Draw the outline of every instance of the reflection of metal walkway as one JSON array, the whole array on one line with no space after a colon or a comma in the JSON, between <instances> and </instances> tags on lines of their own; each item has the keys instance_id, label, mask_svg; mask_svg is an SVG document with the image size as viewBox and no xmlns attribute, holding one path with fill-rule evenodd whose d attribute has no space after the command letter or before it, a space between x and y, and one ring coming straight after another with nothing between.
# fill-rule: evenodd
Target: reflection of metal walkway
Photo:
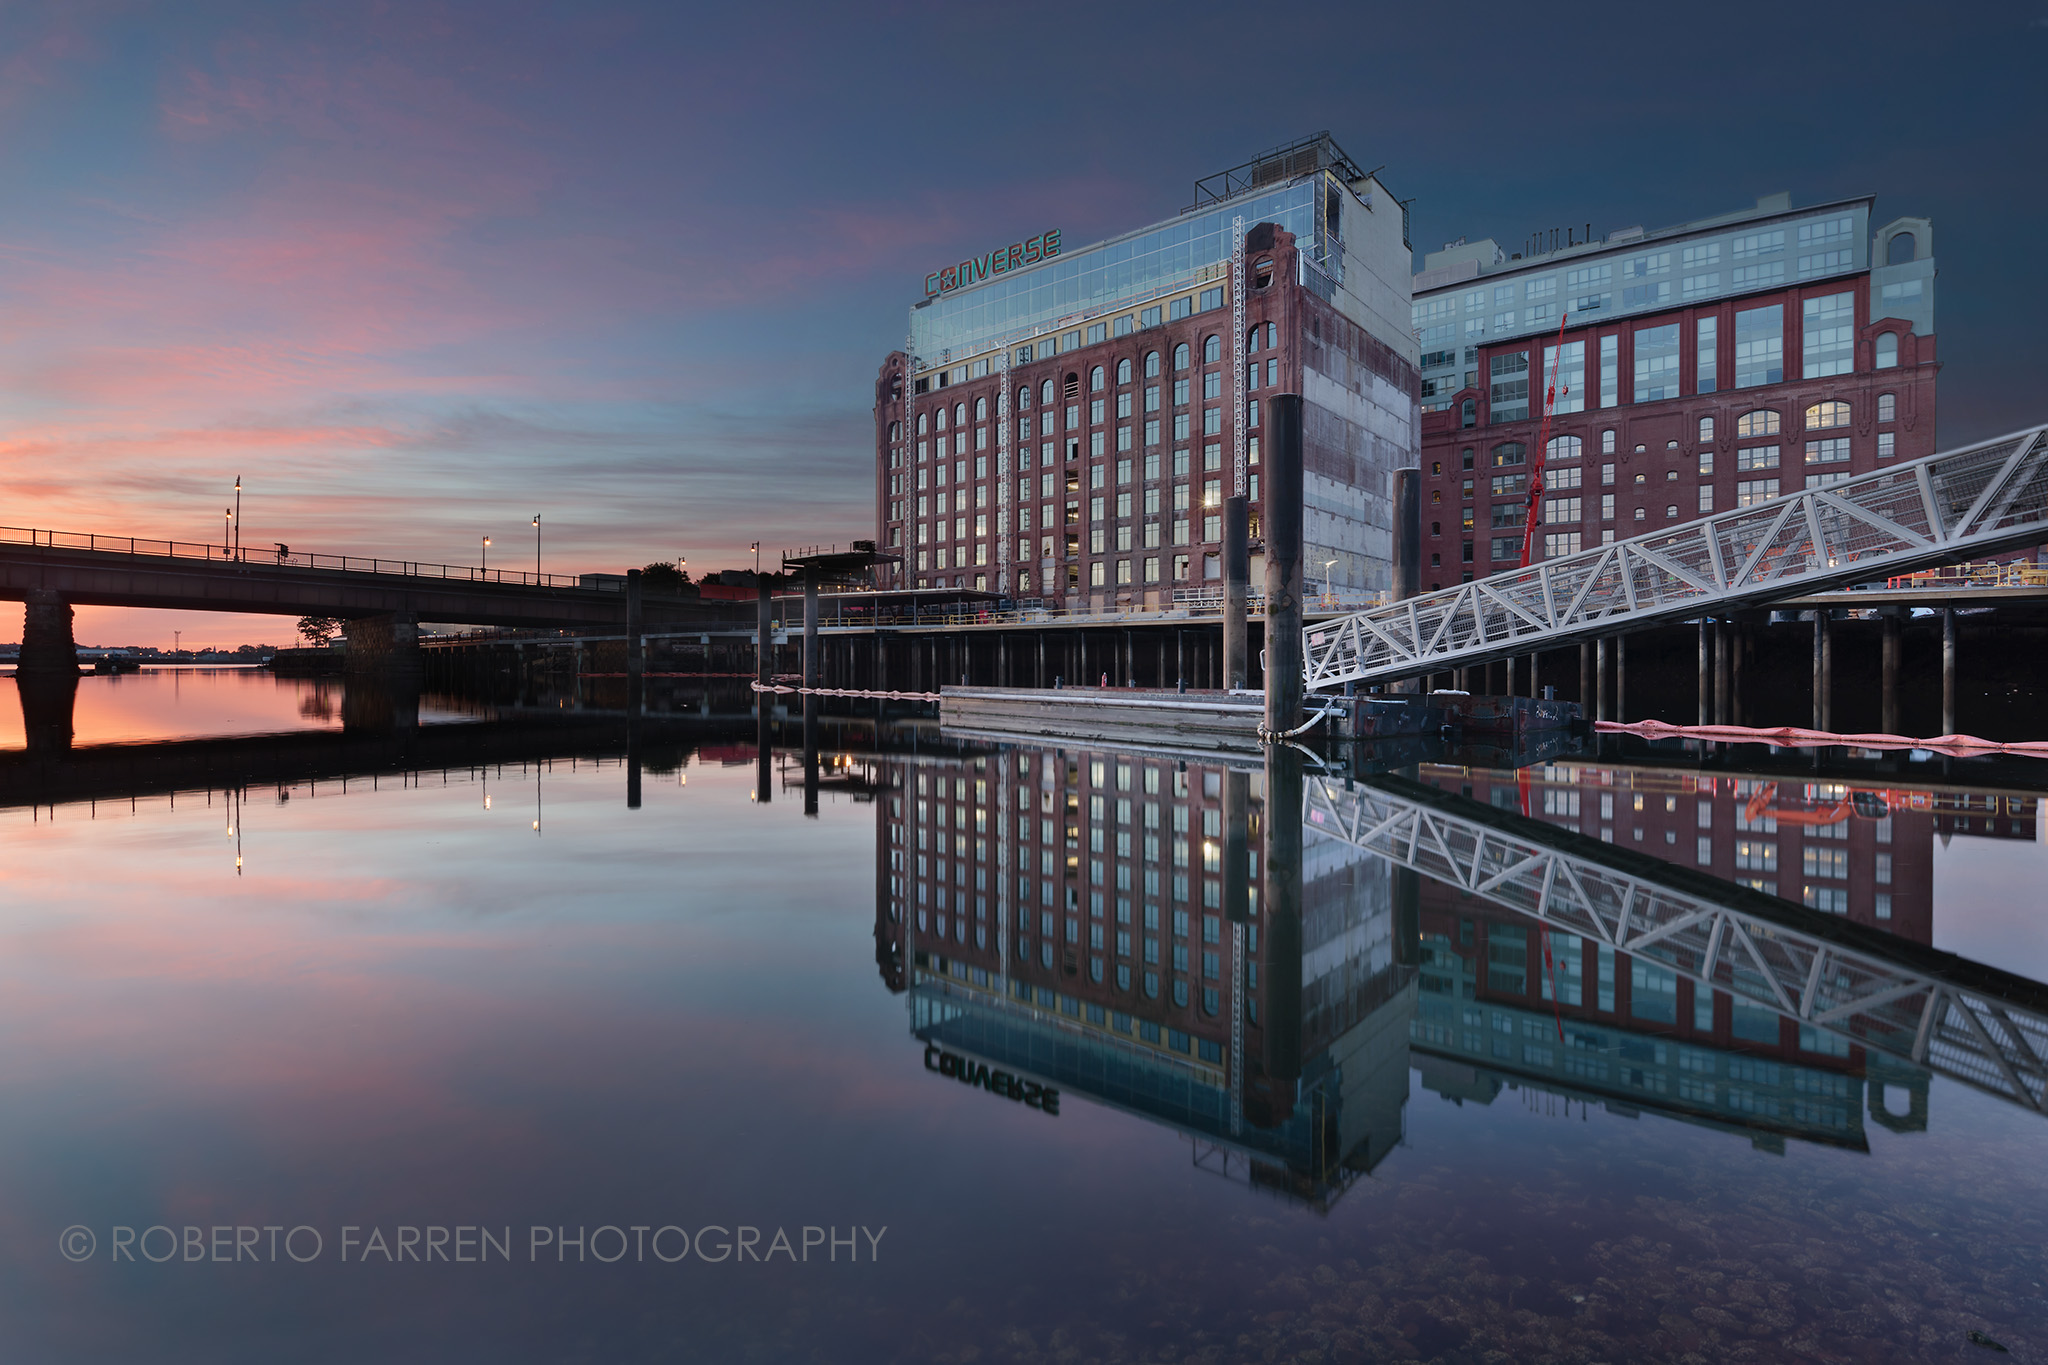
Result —
<instances>
[{"instance_id":1,"label":"reflection of metal walkway","mask_svg":"<svg viewBox=\"0 0 2048 1365\"><path fill-rule=\"evenodd\" d=\"M1306 783L1303 814L1308 827L1557 928L1666 965L1696 981L2040 1111L2048 1111L2048 987L1527 819L1483 808L1398 778L1350 788L1326 778Z\"/></svg>"},{"instance_id":2,"label":"reflection of metal walkway","mask_svg":"<svg viewBox=\"0 0 2048 1365\"><path fill-rule=\"evenodd\" d=\"M2048 426L1783 497L1308 627L1305 653L1310 687L1390 679L1551 647L1656 622L1683 619L1887 577L2048 540Z\"/></svg>"}]
</instances>

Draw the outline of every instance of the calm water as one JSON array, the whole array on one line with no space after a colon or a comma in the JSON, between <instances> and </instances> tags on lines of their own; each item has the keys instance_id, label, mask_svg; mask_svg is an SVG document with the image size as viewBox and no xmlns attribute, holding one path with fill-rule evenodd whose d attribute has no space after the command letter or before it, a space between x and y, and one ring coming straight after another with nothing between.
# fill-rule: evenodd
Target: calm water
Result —
<instances>
[{"instance_id":1,"label":"calm water","mask_svg":"<svg viewBox=\"0 0 2048 1365\"><path fill-rule=\"evenodd\" d=\"M800 723L777 725L763 802L753 720L725 701L632 732L597 708L566 725L429 701L422 713L477 721L406 736L344 728L334 686L186 672L82 683L71 752L29 754L9 682L0 692L0 1360L46 1362L818 1360L822 1361L1989 1360L1973 1329L2029 1359L2048 1349L2048 1133L2037 1063L1987 1061L1961 1014L1916 1055L1921 990L1820 1025L1797 997L1892 971L2003 1002L2016 1029L2048 1000L2048 856L2035 795L2048 769L1909 762L1889 774L1848 756L1572 754L1521 769L1488 753L1383 755L1388 773L1226 767L1161 752L997 747L903 716L822 720L814 815L807 814ZM1709 972L1682 925L1633 954L1518 913L1505 859L1534 854L1575 885L1628 887L1667 924L1737 911L1755 958L1724 925ZM1836 953L1774 1010L1767 964L1820 941ZM1425 825L1401 867L1368 848ZM1244 892L1229 872L1237 834L1251 850ZM1482 833L1495 861L1463 878Z\"/></svg>"}]
</instances>

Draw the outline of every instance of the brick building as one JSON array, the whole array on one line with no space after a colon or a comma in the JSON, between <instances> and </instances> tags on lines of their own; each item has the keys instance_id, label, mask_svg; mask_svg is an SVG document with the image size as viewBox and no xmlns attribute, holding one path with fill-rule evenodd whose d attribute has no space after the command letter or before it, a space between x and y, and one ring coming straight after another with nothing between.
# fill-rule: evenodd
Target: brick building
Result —
<instances>
[{"instance_id":1,"label":"brick building","mask_svg":"<svg viewBox=\"0 0 2048 1365\"><path fill-rule=\"evenodd\" d=\"M1057 605L1152 606L1221 578L1222 500L1240 490L1249 498L1257 556L1261 407L1275 393L1304 397L1304 561L1313 579L1366 591L1389 585L1392 469L1412 465L1416 452L1415 345L1407 324L1411 265L1403 207L1323 133L1197 183L1197 203L1177 216L1091 246L1073 248L1050 230L930 273L910 319L908 350L891 353L879 370L874 408L878 542L904 557L887 586L980 590Z\"/></svg>"},{"instance_id":2,"label":"brick building","mask_svg":"<svg viewBox=\"0 0 2048 1365\"><path fill-rule=\"evenodd\" d=\"M1630 229L1511 256L1490 240L1447 243L1414 279L1412 315L1420 352L1422 424L1422 584L1433 589L1518 566L1546 385L1555 371L1559 394L1545 451L1546 479L1534 558L1555 556L1935 453L1934 259L1930 220L1902 217L1871 231L1872 197L1795 209L1783 193L1760 200L1754 208L1659 230Z\"/></svg>"}]
</instances>

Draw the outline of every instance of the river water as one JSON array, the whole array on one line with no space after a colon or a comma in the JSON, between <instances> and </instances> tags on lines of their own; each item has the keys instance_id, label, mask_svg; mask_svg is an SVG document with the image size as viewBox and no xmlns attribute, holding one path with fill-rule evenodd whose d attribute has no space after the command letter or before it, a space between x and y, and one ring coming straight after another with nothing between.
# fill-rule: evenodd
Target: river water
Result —
<instances>
[{"instance_id":1,"label":"river water","mask_svg":"<svg viewBox=\"0 0 2048 1365\"><path fill-rule=\"evenodd\" d=\"M2048 998L2048 856L2037 799L2048 765L1745 750L1413 751L1244 764L1142 747L1048 748L949 734L916 712L828 715L773 723L765 762L743 697L668 697L635 727L600 705L487 707L428 698L419 731L347 727L336 684L174 670L80 683L70 746L30 745L10 680L0 680L0 1351L4 1361L1935 1361L2048 1351L2048 1130L2029 1030ZM1632 888L1638 952L1516 908L1518 856L1555 886ZM1854 988L1870 1008L1827 1015Z\"/></svg>"}]
</instances>

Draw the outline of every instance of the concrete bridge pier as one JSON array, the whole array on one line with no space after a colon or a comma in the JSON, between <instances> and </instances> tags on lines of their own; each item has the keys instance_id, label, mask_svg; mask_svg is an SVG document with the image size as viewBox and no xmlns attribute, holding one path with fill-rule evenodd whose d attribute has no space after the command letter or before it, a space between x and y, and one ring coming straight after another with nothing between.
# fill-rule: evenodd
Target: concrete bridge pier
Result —
<instances>
[{"instance_id":1,"label":"concrete bridge pier","mask_svg":"<svg viewBox=\"0 0 2048 1365\"><path fill-rule=\"evenodd\" d=\"M16 675L17 690L23 715L26 752L31 755L62 755L70 751L74 734L75 701L80 679L75 669L68 674L61 672L23 672Z\"/></svg>"},{"instance_id":2,"label":"concrete bridge pier","mask_svg":"<svg viewBox=\"0 0 2048 1365\"><path fill-rule=\"evenodd\" d=\"M342 706L344 730L376 733L417 729L424 663L418 641L418 620L407 614L389 613L345 620L342 627L347 647L344 662L346 684Z\"/></svg>"},{"instance_id":3,"label":"concrete bridge pier","mask_svg":"<svg viewBox=\"0 0 2048 1365\"><path fill-rule=\"evenodd\" d=\"M17 668L17 676L77 676L78 660L73 632L73 608L56 591L32 588L26 595L24 622Z\"/></svg>"}]
</instances>

